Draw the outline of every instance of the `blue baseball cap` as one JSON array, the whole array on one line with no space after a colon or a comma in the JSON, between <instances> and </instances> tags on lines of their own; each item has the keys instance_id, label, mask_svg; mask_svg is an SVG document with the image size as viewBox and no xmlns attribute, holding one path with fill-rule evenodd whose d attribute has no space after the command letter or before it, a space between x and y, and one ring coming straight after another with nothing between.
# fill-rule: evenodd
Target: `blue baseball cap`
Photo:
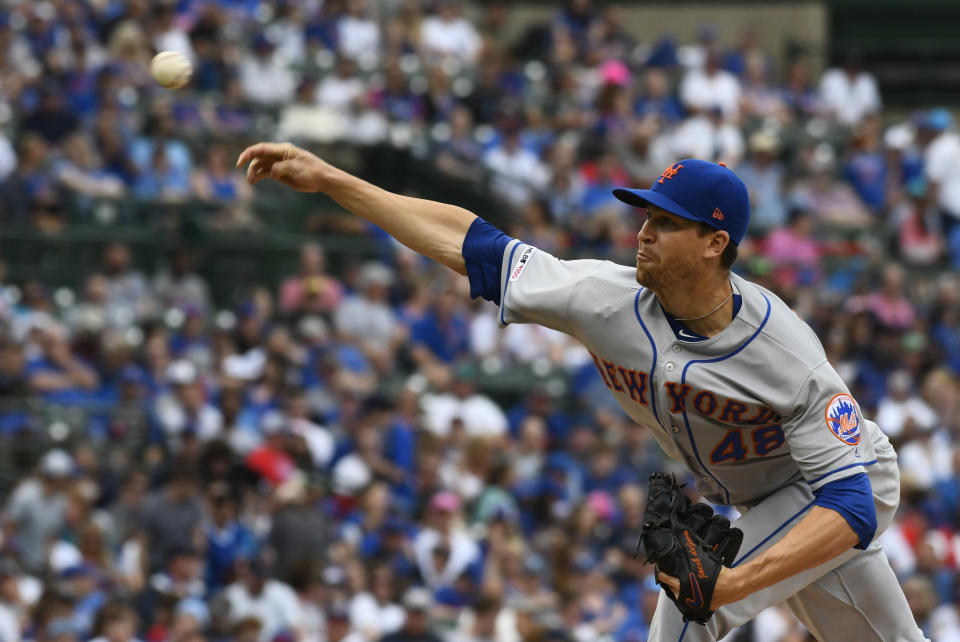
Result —
<instances>
[{"instance_id":1,"label":"blue baseball cap","mask_svg":"<svg viewBox=\"0 0 960 642\"><path fill-rule=\"evenodd\" d=\"M749 221L749 199L746 187L736 174L724 165L696 159L684 159L668 167L652 185L650 189L614 189L613 194L623 202L636 207L645 207L649 204L686 219L703 222L718 230L726 231L734 243L739 245L745 234Z\"/></svg>"}]
</instances>

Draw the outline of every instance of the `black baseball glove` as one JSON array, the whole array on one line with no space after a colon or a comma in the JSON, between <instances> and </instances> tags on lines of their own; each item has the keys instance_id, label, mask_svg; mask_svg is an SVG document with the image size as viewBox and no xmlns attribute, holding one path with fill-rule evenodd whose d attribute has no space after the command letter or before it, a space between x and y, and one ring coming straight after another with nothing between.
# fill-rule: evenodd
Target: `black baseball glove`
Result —
<instances>
[{"instance_id":1,"label":"black baseball glove","mask_svg":"<svg viewBox=\"0 0 960 642\"><path fill-rule=\"evenodd\" d=\"M727 518L715 514L707 504L693 504L682 491L673 475L655 473L650 476L649 493L637 553L643 551L646 563L654 562L657 570L680 579L680 595L674 595L668 588L665 593L677 606L686 621L690 620L703 624L709 620L713 613L709 608L718 576L723 565L731 566L742 543L742 530L731 526Z\"/></svg>"}]
</instances>

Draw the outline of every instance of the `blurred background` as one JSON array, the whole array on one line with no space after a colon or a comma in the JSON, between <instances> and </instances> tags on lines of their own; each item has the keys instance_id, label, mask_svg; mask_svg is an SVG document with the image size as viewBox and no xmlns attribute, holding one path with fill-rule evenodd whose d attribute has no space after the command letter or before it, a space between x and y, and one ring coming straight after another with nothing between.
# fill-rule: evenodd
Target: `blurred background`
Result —
<instances>
[{"instance_id":1,"label":"blurred background","mask_svg":"<svg viewBox=\"0 0 960 642\"><path fill-rule=\"evenodd\" d=\"M918 623L933 641L960 641L960 447L960 287L960 140L953 115L960 100L960 5L931 0L675 2L333 0L6 0L0 11L0 641L495 641L644 641L659 587L633 555L650 471L677 470L643 428L632 424L609 397L588 353L572 339L532 325L498 329L493 304L470 300L464 279L414 255L325 198L265 184L250 189L232 163L246 143L290 139L386 189L462 205L524 240L565 258L592 257L632 263L640 214L611 197L612 186L647 186L677 158L725 161L749 186L753 214L736 271L778 292L819 333L834 366L900 452L903 496L896 522L881 538ZM780 606L729 636L732 640L766 642L812 640ZM180 50L194 62L194 80L181 92L162 90L149 77L149 59L160 50Z\"/></svg>"}]
</instances>

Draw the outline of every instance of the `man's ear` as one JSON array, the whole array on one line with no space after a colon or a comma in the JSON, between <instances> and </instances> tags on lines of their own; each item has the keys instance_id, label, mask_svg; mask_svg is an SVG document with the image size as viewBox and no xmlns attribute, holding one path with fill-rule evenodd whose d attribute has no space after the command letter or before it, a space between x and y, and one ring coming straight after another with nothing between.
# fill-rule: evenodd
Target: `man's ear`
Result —
<instances>
[{"instance_id":1,"label":"man's ear","mask_svg":"<svg viewBox=\"0 0 960 642\"><path fill-rule=\"evenodd\" d=\"M729 235L726 231L716 230L711 236L708 244L705 250L705 254L706 258L718 257L722 255L724 250L731 241Z\"/></svg>"}]
</instances>

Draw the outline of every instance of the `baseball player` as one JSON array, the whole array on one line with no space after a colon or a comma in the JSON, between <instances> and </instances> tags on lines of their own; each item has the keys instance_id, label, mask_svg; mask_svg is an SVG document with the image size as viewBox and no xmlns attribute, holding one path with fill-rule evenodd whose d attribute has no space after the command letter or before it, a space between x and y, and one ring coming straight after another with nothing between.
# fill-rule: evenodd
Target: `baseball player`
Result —
<instances>
[{"instance_id":1,"label":"baseball player","mask_svg":"<svg viewBox=\"0 0 960 642\"><path fill-rule=\"evenodd\" d=\"M708 606L716 612L704 625L688 621L662 590L649 634L652 641L716 640L770 606L782 602L821 640L924 640L876 537L889 526L899 501L899 476L895 451L879 428L866 418L831 365L813 331L774 294L730 272L749 221L748 191L734 173L722 165L687 158L665 169L649 190L616 189L618 198L649 213L639 232L635 268L598 260L564 261L507 235L461 207L389 193L332 166L312 154L287 143L259 143L242 151L236 166L247 165L248 182L269 178L301 191L324 192L348 210L377 225L409 247L469 277L471 293L499 304L499 323L537 323L572 335L587 347L606 386L633 419L650 429L667 454L683 462L696 478L698 491L710 502L735 506L743 515L734 523L744 534L737 558L719 571ZM680 580L660 573L657 579L677 597Z\"/></svg>"}]
</instances>

